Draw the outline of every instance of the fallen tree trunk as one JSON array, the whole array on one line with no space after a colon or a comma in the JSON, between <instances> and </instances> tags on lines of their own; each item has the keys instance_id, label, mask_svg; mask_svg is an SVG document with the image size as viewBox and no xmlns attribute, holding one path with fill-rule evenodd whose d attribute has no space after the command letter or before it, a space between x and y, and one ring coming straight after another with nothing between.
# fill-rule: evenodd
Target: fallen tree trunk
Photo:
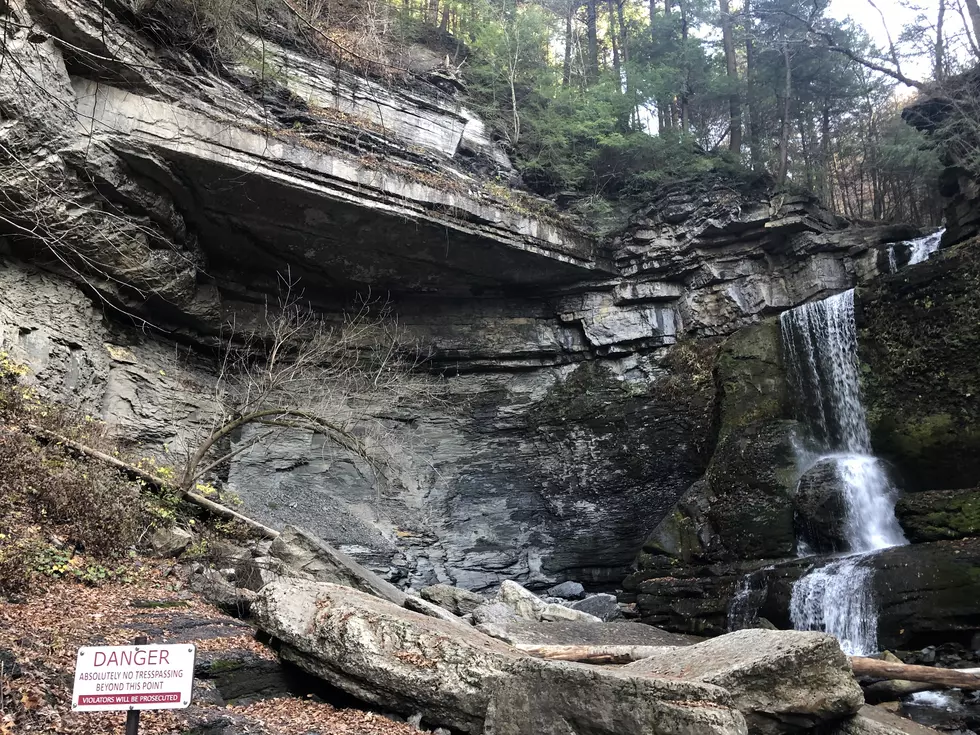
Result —
<instances>
[{"instance_id":1,"label":"fallen tree trunk","mask_svg":"<svg viewBox=\"0 0 980 735\"><path fill-rule=\"evenodd\" d=\"M950 688L958 688L970 690L980 690L980 674L964 670L904 664L857 656L850 656L853 671L856 676L865 676L883 679L923 682Z\"/></svg>"},{"instance_id":2,"label":"fallen tree trunk","mask_svg":"<svg viewBox=\"0 0 980 735\"><path fill-rule=\"evenodd\" d=\"M186 499L204 508L213 514L226 519L240 522L266 537L275 538L279 536L279 532L231 509L196 493L165 483L162 479L135 466L49 430L30 425L25 428L32 434L45 440L58 443L80 453L110 465L158 489L168 489L177 491Z\"/></svg>"},{"instance_id":3,"label":"fallen tree trunk","mask_svg":"<svg viewBox=\"0 0 980 735\"><path fill-rule=\"evenodd\" d=\"M599 665L624 664L643 659L663 652L666 647L635 645L581 646L571 645L546 645L516 644L516 648L534 657L546 659L587 663Z\"/></svg>"}]
</instances>

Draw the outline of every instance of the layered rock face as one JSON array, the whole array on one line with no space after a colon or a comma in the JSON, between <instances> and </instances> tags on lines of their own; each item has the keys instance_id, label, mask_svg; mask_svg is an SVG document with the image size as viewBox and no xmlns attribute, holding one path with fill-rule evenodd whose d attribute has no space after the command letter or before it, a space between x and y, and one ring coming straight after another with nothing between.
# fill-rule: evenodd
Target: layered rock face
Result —
<instances>
[{"instance_id":1,"label":"layered rock face","mask_svg":"<svg viewBox=\"0 0 980 735\"><path fill-rule=\"evenodd\" d=\"M156 45L135 31L132 9L114 1L97 7L80 0L15 0L0 9L18 21L6 46L18 72L0 78L0 142L4 147L2 190L15 226L6 228L0 294L1 348L30 363L39 387L106 421L146 454L180 456L220 414L212 350L225 324L255 325L287 272L319 309L337 319L355 291L385 294L411 346L426 354L438 403L377 417L391 427L394 480L380 498L372 474L356 461L298 430L275 446L240 454L222 482L243 496L247 512L274 526L297 521L400 584L446 581L478 590L508 578L543 587L570 577L592 583L619 582L647 534L707 468L714 449L719 390L714 379L716 340L803 300L848 287L877 273L884 243L912 235L908 228L852 228L805 198L772 195L764 185L707 180L664 188L621 234L602 244L540 203L499 184L515 175L483 126L458 100L418 77L403 86L382 85L331 66L326 60L265 40L267 61L286 71L270 84L243 64L218 76L188 55ZM788 427L760 418L761 452L784 453ZM722 439L736 455L740 439Z\"/></svg>"}]
</instances>

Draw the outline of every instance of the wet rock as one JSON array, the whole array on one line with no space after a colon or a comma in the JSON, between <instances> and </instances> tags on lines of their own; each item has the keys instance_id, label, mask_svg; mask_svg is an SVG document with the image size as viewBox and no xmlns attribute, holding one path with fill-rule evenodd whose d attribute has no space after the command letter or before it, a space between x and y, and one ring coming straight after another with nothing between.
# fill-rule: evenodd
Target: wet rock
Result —
<instances>
[{"instance_id":1,"label":"wet rock","mask_svg":"<svg viewBox=\"0 0 980 735\"><path fill-rule=\"evenodd\" d=\"M848 660L833 637L825 634L793 631L768 631L755 629L739 631L687 647L666 650L663 654L629 664L626 669L646 672L656 676L675 677L713 684L730 691L736 705L745 716L751 732L775 735L790 732L799 732L855 714L863 703L863 695L852 674Z\"/></svg>"},{"instance_id":2,"label":"wet rock","mask_svg":"<svg viewBox=\"0 0 980 735\"><path fill-rule=\"evenodd\" d=\"M899 521L909 540L914 543L943 540L954 540L980 535L980 489L975 489L907 493L897 502L895 511Z\"/></svg>"},{"instance_id":3,"label":"wet rock","mask_svg":"<svg viewBox=\"0 0 980 735\"><path fill-rule=\"evenodd\" d=\"M580 599L585 596L585 589L580 583L571 581L566 581L547 590L548 596L571 600Z\"/></svg>"},{"instance_id":4,"label":"wet rock","mask_svg":"<svg viewBox=\"0 0 980 735\"><path fill-rule=\"evenodd\" d=\"M234 704L243 705L264 699L291 695L291 679L281 663L276 660L260 656L253 652L240 650L228 651L200 651L195 662L195 678L212 682L223 701Z\"/></svg>"},{"instance_id":5,"label":"wet rock","mask_svg":"<svg viewBox=\"0 0 980 735\"><path fill-rule=\"evenodd\" d=\"M150 537L150 545L155 555L162 557L177 557L192 544L195 538L193 533L180 527L173 526L171 527L160 527L154 530Z\"/></svg>"},{"instance_id":6,"label":"wet rock","mask_svg":"<svg viewBox=\"0 0 980 735\"><path fill-rule=\"evenodd\" d=\"M980 350L980 332L976 328L980 297L976 284L980 274L980 253L972 242L941 250L928 260L858 290L859 357L866 369L862 370L862 391L875 451L896 465L908 490L917 491L975 487L980 473L980 393L976 381L976 356Z\"/></svg>"},{"instance_id":7,"label":"wet rock","mask_svg":"<svg viewBox=\"0 0 980 735\"><path fill-rule=\"evenodd\" d=\"M797 533L815 553L830 553L847 550L845 523L846 515L846 507L843 495L842 481L835 462L831 460L822 460L806 471L800 479L794 501L795 521Z\"/></svg>"},{"instance_id":8,"label":"wet rock","mask_svg":"<svg viewBox=\"0 0 980 735\"><path fill-rule=\"evenodd\" d=\"M608 622L619 619L623 617L619 607L616 596L608 593L600 593L575 602L570 605L571 609L587 613L596 617L604 622Z\"/></svg>"},{"instance_id":9,"label":"wet rock","mask_svg":"<svg viewBox=\"0 0 980 735\"><path fill-rule=\"evenodd\" d=\"M419 593L422 598L442 607L454 614L460 616L472 613L477 607L488 601L483 596L463 589L444 584L440 584L422 588Z\"/></svg>"}]
</instances>

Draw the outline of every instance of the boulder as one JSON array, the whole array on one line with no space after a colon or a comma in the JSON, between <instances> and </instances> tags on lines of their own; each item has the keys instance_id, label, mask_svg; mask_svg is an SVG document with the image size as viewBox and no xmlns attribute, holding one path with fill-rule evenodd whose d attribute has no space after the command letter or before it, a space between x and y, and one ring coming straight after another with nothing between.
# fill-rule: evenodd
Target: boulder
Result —
<instances>
[{"instance_id":1,"label":"boulder","mask_svg":"<svg viewBox=\"0 0 980 735\"><path fill-rule=\"evenodd\" d=\"M512 606L498 601L483 604L474 609L472 616L473 624L501 624L519 620L526 620L526 618L520 618Z\"/></svg>"},{"instance_id":2,"label":"boulder","mask_svg":"<svg viewBox=\"0 0 980 735\"><path fill-rule=\"evenodd\" d=\"M194 541L194 534L186 529L176 526L170 527L160 527L154 530L150 537L150 545L155 555L161 557L176 557L185 551Z\"/></svg>"},{"instance_id":3,"label":"boulder","mask_svg":"<svg viewBox=\"0 0 980 735\"><path fill-rule=\"evenodd\" d=\"M608 593L600 593L588 597L582 600L572 603L569 607L574 610L587 613L596 617L605 622L609 622L623 617L618 604L616 596Z\"/></svg>"},{"instance_id":4,"label":"boulder","mask_svg":"<svg viewBox=\"0 0 980 735\"><path fill-rule=\"evenodd\" d=\"M483 596L467 590L443 584L439 584L423 588L418 592L422 598L460 616L472 613L477 607L487 601Z\"/></svg>"},{"instance_id":5,"label":"boulder","mask_svg":"<svg viewBox=\"0 0 980 735\"><path fill-rule=\"evenodd\" d=\"M740 735L747 733L744 717L733 707L729 694L718 687L690 682L654 678L618 670L574 664L552 663L531 668L519 676L501 682L490 699L484 733L490 735Z\"/></svg>"},{"instance_id":6,"label":"boulder","mask_svg":"<svg viewBox=\"0 0 980 735\"><path fill-rule=\"evenodd\" d=\"M806 471L800 479L794 501L794 521L798 537L803 538L814 553L831 553L847 550L845 531L846 511L841 478L835 462L831 460L821 460Z\"/></svg>"},{"instance_id":7,"label":"boulder","mask_svg":"<svg viewBox=\"0 0 980 735\"><path fill-rule=\"evenodd\" d=\"M253 607L260 628L281 641L280 656L361 700L410 716L420 712L426 722L472 733L556 733L555 729L527 729L565 702L569 712L577 711L579 733L651 733L703 735L745 735L744 720L724 690L697 682L663 682L645 673L622 672L534 659L474 629L462 629L444 621L420 615L368 594L347 587L301 579L275 581L263 589ZM630 730L600 729L600 722L627 723Z\"/></svg>"},{"instance_id":8,"label":"boulder","mask_svg":"<svg viewBox=\"0 0 980 735\"><path fill-rule=\"evenodd\" d=\"M518 616L532 621L556 621L561 620L600 623L600 618L587 612L575 610L559 604L545 602L515 582L507 580L501 584L498 594L499 601L511 607Z\"/></svg>"},{"instance_id":9,"label":"boulder","mask_svg":"<svg viewBox=\"0 0 980 735\"><path fill-rule=\"evenodd\" d=\"M938 731L886 711L880 707L869 705L865 705L856 716L846 719L834 727L826 731L826 735L941 735Z\"/></svg>"},{"instance_id":10,"label":"boulder","mask_svg":"<svg viewBox=\"0 0 980 735\"><path fill-rule=\"evenodd\" d=\"M580 599L585 596L585 589L580 583L572 581L566 581L547 590L548 596L571 600Z\"/></svg>"},{"instance_id":11,"label":"boulder","mask_svg":"<svg viewBox=\"0 0 980 735\"><path fill-rule=\"evenodd\" d=\"M978 389L976 359L980 351L980 330L976 329L980 305L980 250L973 241L940 250L926 261L888 278L877 279L858 291L859 360L862 364L861 387L874 451L896 465L908 490L920 491L975 487L980 473L980 393Z\"/></svg>"},{"instance_id":12,"label":"boulder","mask_svg":"<svg viewBox=\"0 0 980 735\"><path fill-rule=\"evenodd\" d=\"M528 657L472 628L466 631L448 622L413 612L371 595L350 588L327 583L293 579L272 583L263 589L253 607L260 628L283 642L282 657L359 699L407 715L421 712L426 721L468 732L481 732L490 693L496 685L513 674Z\"/></svg>"},{"instance_id":13,"label":"boulder","mask_svg":"<svg viewBox=\"0 0 980 735\"><path fill-rule=\"evenodd\" d=\"M717 685L728 690L749 724L750 732L768 735L802 731L855 714L864 701L862 692L852 674L848 660L833 637L822 633L747 629L715 638L692 646L664 650L663 654L629 664L625 669L646 672L656 676L674 677Z\"/></svg>"},{"instance_id":14,"label":"boulder","mask_svg":"<svg viewBox=\"0 0 980 735\"><path fill-rule=\"evenodd\" d=\"M189 575L187 583L191 590L201 595L204 599L230 615L237 617L247 617L256 594L253 590L237 587L235 583L229 582L220 571L198 565L193 573Z\"/></svg>"},{"instance_id":15,"label":"boulder","mask_svg":"<svg viewBox=\"0 0 980 735\"><path fill-rule=\"evenodd\" d=\"M271 557L281 562L286 569L297 575L318 581L331 583L354 588L401 605L405 602L406 594L346 555L325 543L308 532L293 526L287 526L274 541L269 552Z\"/></svg>"},{"instance_id":16,"label":"boulder","mask_svg":"<svg viewBox=\"0 0 980 735\"><path fill-rule=\"evenodd\" d=\"M980 535L980 488L963 490L934 491L905 494L898 502L895 511L899 521L909 540L913 543L960 539Z\"/></svg>"},{"instance_id":17,"label":"boulder","mask_svg":"<svg viewBox=\"0 0 980 735\"><path fill-rule=\"evenodd\" d=\"M703 639L671 633L652 626L639 623L618 622L598 624L566 621L550 622L535 622L519 619L508 622L482 624L477 626L479 630L512 645L522 644L533 645L577 645L592 646L615 645L677 646L691 645Z\"/></svg>"}]
</instances>

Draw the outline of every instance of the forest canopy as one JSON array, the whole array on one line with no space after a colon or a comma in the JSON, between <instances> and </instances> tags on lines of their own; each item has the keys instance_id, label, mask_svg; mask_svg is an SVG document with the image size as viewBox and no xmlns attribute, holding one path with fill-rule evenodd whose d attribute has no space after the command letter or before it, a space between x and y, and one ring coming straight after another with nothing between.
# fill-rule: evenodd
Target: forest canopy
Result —
<instances>
[{"instance_id":1,"label":"forest canopy","mask_svg":"<svg viewBox=\"0 0 980 735\"><path fill-rule=\"evenodd\" d=\"M254 0L251 10L232 0L148 0L149 8L189 7L193 19L215 18L214 50L229 53L228 19L236 13L246 18L261 4L293 16L314 32L319 46L343 60L384 75L402 68L405 48L419 42L445 55L441 70L463 88L466 103L477 110L508 149L526 186L537 194L589 206L634 201L665 180L721 172L727 175L769 175L779 186L814 191L831 208L847 217L938 224L942 217L937 181L941 167L934 141L902 122L901 110L919 94L934 92L978 61L979 0L929 0L932 5L920 9L909 0L890 0L887 7L874 0L854 0L869 18L880 18L874 37L861 24L831 14L827 0ZM898 9L907 22L893 34L885 20Z\"/></svg>"}]
</instances>

